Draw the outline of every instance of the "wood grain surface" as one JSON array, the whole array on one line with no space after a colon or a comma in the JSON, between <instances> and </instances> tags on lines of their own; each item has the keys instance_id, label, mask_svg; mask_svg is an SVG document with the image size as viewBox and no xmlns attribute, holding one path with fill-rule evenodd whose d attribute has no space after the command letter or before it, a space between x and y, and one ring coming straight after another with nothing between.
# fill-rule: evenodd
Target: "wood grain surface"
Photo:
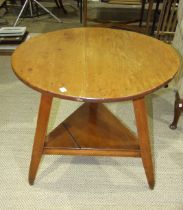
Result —
<instances>
[{"instance_id":1,"label":"wood grain surface","mask_svg":"<svg viewBox=\"0 0 183 210\"><path fill-rule=\"evenodd\" d=\"M50 133L47 135L44 147L43 153L46 154L82 155L111 156L140 157L141 155L140 149L138 141L138 137L119 121L103 104L85 103L58 126Z\"/></svg>"},{"instance_id":2,"label":"wood grain surface","mask_svg":"<svg viewBox=\"0 0 183 210\"><path fill-rule=\"evenodd\" d=\"M12 67L16 75L25 83L35 89L43 93L50 93L57 97L73 100L83 101L98 102L119 101L132 99L141 96L145 95L164 85L172 79L178 70L180 65L180 61L179 56L175 50L170 46L153 38L133 32L103 28L88 28L82 28L68 29L52 32L35 37L19 46L12 56Z\"/></svg>"}]
</instances>

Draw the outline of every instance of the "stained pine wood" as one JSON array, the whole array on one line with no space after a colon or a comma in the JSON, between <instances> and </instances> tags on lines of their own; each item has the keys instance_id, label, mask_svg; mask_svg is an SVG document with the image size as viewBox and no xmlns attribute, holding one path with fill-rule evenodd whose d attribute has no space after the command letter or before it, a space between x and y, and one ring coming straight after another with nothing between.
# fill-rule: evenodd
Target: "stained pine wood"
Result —
<instances>
[{"instance_id":1,"label":"stained pine wood","mask_svg":"<svg viewBox=\"0 0 183 210\"><path fill-rule=\"evenodd\" d=\"M42 154L94 155L125 156L141 157L147 178L149 186L152 190L154 186L154 176L147 120L147 111L145 106L144 97L150 93L164 85L173 78L180 65L179 57L174 49L162 42L136 33L100 28L84 28L64 30L50 33L34 38L18 47L12 57L12 66L16 75L26 84L42 93L33 148L29 174L29 183L33 185ZM54 96L71 100L91 102L98 102L91 104L85 104L59 126L47 135L47 128L52 100ZM124 126L103 106L99 102L130 100L133 100L138 136L135 136Z\"/></svg>"},{"instance_id":2,"label":"stained pine wood","mask_svg":"<svg viewBox=\"0 0 183 210\"><path fill-rule=\"evenodd\" d=\"M126 127L113 115L107 109L104 105L100 104L96 105L97 104L85 104L79 109L65 121L63 123L72 134L78 145L82 148L87 148L110 149L139 149L139 148L136 136Z\"/></svg>"},{"instance_id":3,"label":"stained pine wood","mask_svg":"<svg viewBox=\"0 0 183 210\"><path fill-rule=\"evenodd\" d=\"M142 160L146 175L149 186L152 190L154 187L155 182L154 177L154 171L153 167L151 151L151 147L150 143L148 127L147 116L146 106L144 98L140 98L133 101L134 109L136 120L138 136L140 147L141 154Z\"/></svg>"},{"instance_id":4,"label":"stained pine wood","mask_svg":"<svg viewBox=\"0 0 183 210\"><path fill-rule=\"evenodd\" d=\"M80 149L62 148L51 148L45 147L43 151L43 154L52 155L71 155L88 156L101 156L126 157L140 157L141 155L140 151L138 150L129 150L123 149L125 150L119 149L114 150L106 149L86 149Z\"/></svg>"},{"instance_id":5,"label":"stained pine wood","mask_svg":"<svg viewBox=\"0 0 183 210\"><path fill-rule=\"evenodd\" d=\"M72 136L68 131L63 125L64 124L61 124L55 128L51 133L46 136L44 148L68 148L77 148L75 149L79 148L76 146L78 146Z\"/></svg>"},{"instance_id":6,"label":"stained pine wood","mask_svg":"<svg viewBox=\"0 0 183 210\"><path fill-rule=\"evenodd\" d=\"M37 126L35 135L33 147L31 160L29 172L29 184L33 186L34 182L38 168L43 152L45 137L47 132L47 128L48 124L52 101L52 96L42 94L40 104L37 122Z\"/></svg>"},{"instance_id":7,"label":"stained pine wood","mask_svg":"<svg viewBox=\"0 0 183 210\"><path fill-rule=\"evenodd\" d=\"M138 145L137 137L126 127L112 114L108 110L104 105L100 104L84 104L70 116L48 135L44 148L44 153L49 154L66 154L91 155L95 155L126 156L140 156L139 143ZM73 151L74 148L77 151Z\"/></svg>"},{"instance_id":8,"label":"stained pine wood","mask_svg":"<svg viewBox=\"0 0 183 210\"><path fill-rule=\"evenodd\" d=\"M35 37L18 47L12 57L12 66L16 75L24 82L30 86L41 92L46 92L58 97L73 100L77 100L99 102L128 100L151 92L165 84L174 77L180 65L179 58L176 51L172 47L153 38L133 32L103 28L76 28L57 31ZM65 88L65 92L60 91L61 86Z\"/></svg>"}]
</instances>

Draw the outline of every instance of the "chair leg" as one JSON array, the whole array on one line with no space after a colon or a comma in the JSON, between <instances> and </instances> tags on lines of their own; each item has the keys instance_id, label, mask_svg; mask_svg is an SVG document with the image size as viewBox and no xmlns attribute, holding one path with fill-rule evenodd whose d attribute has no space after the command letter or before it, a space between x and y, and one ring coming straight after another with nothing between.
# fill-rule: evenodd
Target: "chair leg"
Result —
<instances>
[{"instance_id":1,"label":"chair leg","mask_svg":"<svg viewBox=\"0 0 183 210\"><path fill-rule=\"evenodd\" d=\"M86 27L87 27L87 0L82 0L83 5L82 3L82 5L83 9L82 7L83 11L83 20L82 23L83 21L83 26Z\"/></svg>"},{"instance_id":2,"label":"chair leg","mask_svg":"<svg viewBox=\"0 0 183 210\"><path fill-rule=\"evenodd\" d=\"M80 0L76 0L77 4L78 9L80 6Z\"/></svg>"},{"instance_id":3,"label":"chair leg","mask_svg":"<svg viewBox=\"0 0 183 210\"><path fill-rule=\"evenodd\" d=\"M177 128L177 124L182 111L183 111L183 100L179 98L181 97L179 95L177 91L176 95L174 107L174 117L173 121L170 125L169 127L172 129L176 129Z\"/></svg>"},{"instance_id":4,"label":"chair leg","mask_svg":"<svg viewBox=\"0 0 183 210\"><path fill-rule=\"evenodd\" d=\"M153 21L151 31L151 35L154 35L155 29L156 26L157 28L156 23L159 18L160 15L159 12L160 14L159 9L160 1L162 0L157 0L156 2L156 6L153 17Z\"/></svg>"},{"instance_id":5,"label":"chair leg","mask_svg":"<svg viewBox=\"0 0 183 210\"><path fill-rule=\"evenodd\" d=\"M67 10L64 8L62 0L55 0L55 2L58 8L62 8L62 9L65 15L66 13L67 15Z\"/></svg>"},{"instance_id":6,"label":"chair leg","mask_svg":"<svg viewBox=\"0 0 183 210\"><path fill-rule=\"evenodd\" d=\"M147 15L146 24L145 33L148 34L149 32L150 23L152 14L153 4L153 0L149 0L149 3Z\"/></svg>"},{"instance_id":7,"label":"chair leg","mask_svg":"<svg viewBox=\"0 0 183 210\"><path fill-rule=\"evenodd\" d=\"M83 0L78 0L79 7L80 13L80 22L82 25L83 17Z\"/></svg>"},{"instance_id":8,"label":"chair leg","mask_svg":"<svg viewBox=\"0 0 183 210\"><path fill-rule=\"evenodd\" d=\"M142 5L141 9L140 20L139 25L141 28L142 24L144 15L144 12L146 0L142 0Z\"/></svg>"},{"instance_id":9,"label":"chair leg","mask_svg":"<svg viewBox=\"0 0 183 210\"><path fill-rule=\"evenodd\" d=\"M55 0L55 2L58 8L60 8L60 5L59 5L57 0Z\"/></svg>"}]
</instances>

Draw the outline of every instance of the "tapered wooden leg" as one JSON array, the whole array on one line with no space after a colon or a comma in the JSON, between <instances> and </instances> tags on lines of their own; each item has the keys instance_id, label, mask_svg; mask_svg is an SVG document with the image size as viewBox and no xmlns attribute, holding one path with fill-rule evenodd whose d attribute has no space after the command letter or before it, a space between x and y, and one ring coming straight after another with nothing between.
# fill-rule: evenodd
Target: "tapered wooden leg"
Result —
<instances>
[{"instance_id":1,"label":"tapered wooden leg","mask_svg":"<svg viewBox=\"0 0 183 210\"><path fill-rule=\"evenodd\" d=\"M136 120L137 129L139 142L140 146L140 150L143 164L148 182L150 188L153 189L155 184L154 177L153 163L152 162L151 151L149 135L148 128L147 116L145 102L144 98L140 98L133 101L134 109Z\"/></svg>"},{"instance_id":2,"label":"tapered wooden leg","mask_svg":"<svg viewBox=\"0 0 183 210\"><path fill-rule=\"evenodd\" d=\"M45 137L46 135L49 118L52 101L52 96L42 94L40 104L37 122L37 126L35 134L34 142L33 146L32 155L29 172L29 184L32 185L33 185L36 175L37 171L41 158L43 150Z\"/></svg>"}]
</instances>

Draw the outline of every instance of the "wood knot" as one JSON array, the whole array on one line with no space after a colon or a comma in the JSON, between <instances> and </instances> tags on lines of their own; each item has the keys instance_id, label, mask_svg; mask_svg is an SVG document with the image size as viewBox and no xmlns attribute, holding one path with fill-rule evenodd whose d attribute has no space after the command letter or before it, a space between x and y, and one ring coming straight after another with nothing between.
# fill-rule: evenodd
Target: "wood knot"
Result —
<instances>
[{"instance_id":1,"label":"wood knot","mask_svg":"<svg viewBox=\"0 0 183 210\"><path fill-rule=\"evenodd\" d=\"M31 68L26 69L30 72L34 69Z\"/></svg>"}]
</instances>

